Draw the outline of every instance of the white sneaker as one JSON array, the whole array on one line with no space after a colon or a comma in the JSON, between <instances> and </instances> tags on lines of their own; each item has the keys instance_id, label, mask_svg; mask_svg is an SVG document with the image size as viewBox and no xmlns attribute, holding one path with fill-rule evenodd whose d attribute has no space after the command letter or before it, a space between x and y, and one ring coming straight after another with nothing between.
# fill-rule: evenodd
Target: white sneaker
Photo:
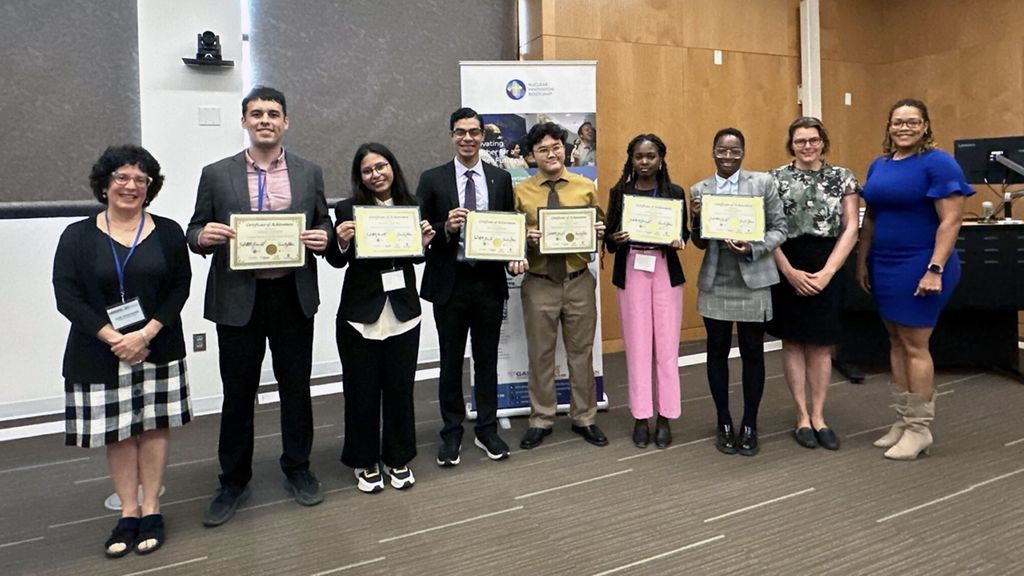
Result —
<instances>
[{"instance_id":1,"label":"white sneaker","mask_svg":"<svg viewBox=\"0 0 1024 576\"><path fill-rule=\"evenodd\" d=\"M411 469L407 466L395 468L389 469L390 483L395 489L402 490L412 487L415 482L415 478Z\"/></svg>"},{"instance_id":2,"label":"white sneaker","mask_svg":"<svg viewBox=\"0 0 1024 576\"><path fill-rule=\"evenodd\" d=\"M384 487L384 479L380 471L379 466L375 464L371 467L367 468L356 468L354 472L357 482L357 489L365 493L373 494L382 491Z\"/></svg>"}]
</instances>

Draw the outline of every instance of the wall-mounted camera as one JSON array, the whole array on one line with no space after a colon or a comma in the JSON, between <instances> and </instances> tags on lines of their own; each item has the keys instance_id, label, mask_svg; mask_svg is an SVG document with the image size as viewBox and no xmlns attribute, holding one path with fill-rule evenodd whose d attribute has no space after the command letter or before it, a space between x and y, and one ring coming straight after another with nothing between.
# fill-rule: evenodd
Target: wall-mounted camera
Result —
<instances>
[{"instance_id":1,"label":"wall-mounted camera","mask_svg":"<svg viewBox=\"0 0 1024 576\"><path fill-rule=\"evenodd\" d=\"M223 60L222 53L222 49L219 36L211 31L207 30L197 35L197 50L195 58L183 58L182 61L189 65L224 67L232 67L235 62L228 60Z\"/></svg>"}]
</instances>

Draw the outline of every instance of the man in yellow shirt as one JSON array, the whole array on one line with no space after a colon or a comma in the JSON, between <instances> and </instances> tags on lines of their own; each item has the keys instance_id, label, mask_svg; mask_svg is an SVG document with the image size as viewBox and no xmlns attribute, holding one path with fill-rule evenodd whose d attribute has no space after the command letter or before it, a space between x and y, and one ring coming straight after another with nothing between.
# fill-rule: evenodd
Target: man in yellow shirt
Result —
<instances>
[{"instance_id":1,"label":"man in yellow shirt","mask_svg":"<svg viewBox=\"0 0 1024 576\"><path fill-rule=\"evenodd\" d=\"M520 444L522 449L531 449L541 444L545 436L550 435L556 411L555 361L558 327L560 321L567 357L571 390L570 414L573 430L591 444L604 447L609 441L594 423L597 407L596 386L593 374L593 344L596 326L595 278L588 270L591 253L543 254L539 252L538 207L596 207L598 217L594 229L599 244L605 229L603 212L599 206L595 182L565 169L565 130L555 123L548 122L533 126L525 138L525 151L536 160L538 173L517 185L514 192L516 209L526 215L528 230L528 272L522 283L521 292L529 362L529 392L531 407L529 427Z\"/></svg>"}]
</instances>

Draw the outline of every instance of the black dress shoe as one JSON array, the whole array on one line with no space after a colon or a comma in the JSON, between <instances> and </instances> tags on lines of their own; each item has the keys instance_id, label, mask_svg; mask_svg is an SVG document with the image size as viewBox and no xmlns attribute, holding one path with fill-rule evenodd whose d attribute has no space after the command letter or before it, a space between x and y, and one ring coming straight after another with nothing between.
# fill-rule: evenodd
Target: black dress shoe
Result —
<instances>
[{"instance_id":1,"label":"black dress shoe","mask_svg":"<svg viewBox=\"0 0 1024 576\"><path fill-rule=\"evenodd\" d=\"M757 434L756 430L749 426L743 426L738 444L737 450L741 455L748 456L752 456L757 454L759 450Z\"/></svg>"},{"instance_id":2,"label":"black dress shoe","mask_svg":"<svg viewBox=\"0 0 1024 576\"><path fill-rule=\"evenodd\" d=\"M794 430L794 436L798 444L806 448L812 449L817 448L818 444L814 431L809 427L801 427Z\"/></svg>"},{"instance_id":3,"label":"black dress shoe","mask_svg":"<svg viewBox=\"0 0 1024 576\"><path fill-rule=\"evenodd\" d=\"M637 419L636 418L632 435L632 440L636 447L643 449L647 447L649 442L649 425L647 419Z\"/></svg>"},{"instance_id":4,"label":"black dress shoe","mask_svg":"<svg viewBox=\"0 0 1024 576\"><path fill-rule=\"evenodd\" d=\"M734 428L730 422L725 424L719 424L716 442L716 448L724 454L731 455L737 453L737 448Z\"/></svg>"},{"instance_id":5,"label":"black dress shoe","mask_svg":"<svg viewBox=\"0 0 1024 576\"><path fill-rule=\"evenodd\" d=\"M572 431L582 436L587 442L597 446L603 447L608 445L608 440L601 430L595 425L582 426L572 425Z\"/></svg>"},{"instance_id":6,"label":"black dress shoe","mask_svg":"<svg viewBox=\"0 0 1024 576\"><path fill-rule=\"evenodd\" d=\"M839 440L833 430L827 427L824 427L815 431L815 435L819 444L826 449L834 451L839 449Z\"/></svg>"},{"instance_id":7,"label":"black dress shoe","mask_svg":"<svg viewBox=\"0 0 1024 576\"><path fill-rule=\"evenodd\" d=\"M521 440L520 445L521 449L531 449L540 445L545 437L552 433L550 428L529 427Z\"/></svg>"},{"instance_id":8,"label":"black dress shoe","mask_svg":"<svg viewBox=\"0 0 1024 576\"><path fill-rule=\"evenodd\" d=\"M655 441L656 448L663 449L670 445L672 440L671 432L668 419L659 415L656 422Z\"/></svg>"}]
</instances>

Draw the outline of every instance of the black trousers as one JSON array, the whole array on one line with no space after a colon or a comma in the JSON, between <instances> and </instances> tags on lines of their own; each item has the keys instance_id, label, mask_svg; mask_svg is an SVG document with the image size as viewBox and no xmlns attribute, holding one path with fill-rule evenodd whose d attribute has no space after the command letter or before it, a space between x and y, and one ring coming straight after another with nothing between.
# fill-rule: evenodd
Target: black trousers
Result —
<instances>
[{"instance_id":1,"label":"black trousers","mask_svg":"<svg viewBox=\"0 0 1024 576\"><path fill-rule=\"evenodd\" d=\"M249 323L241 327L217 325L220 370L223 386L223 399L218 453L221 469L220 481L223 486L241 489L251 480L254 436L254 405L260 381L261 369L268 341L272 352L273 371L277 381L280 398L280 423L282 438L281 468L287 474L309 468L309 457L313 440L313 425L309 385L311 371L314 319L303 314L292 276L279 279L257 281L255 305Z\"/></svg>"},{"instance_id":2,"label":"black trousers","mask_svg":"<svg viewBox=\"0 0 1024 576\"><path fill-rule=\"evenodd\" d=\"M415 421L413 392L419 344L420 326L382 341L366 339L345 320L339 318L336 325L337 344L343 369L345 437L341 460L344 465L354 468L366 468L381 462L390 467L403 467L416 456Z\"/></svg>"},{"instance_id":3,"label":"black trousers","mask_svg":"<svg viewBox=\"0 0 1024 576\"><path fill-rule=\"evenodd\" d=\"M744 402L744 412L742 425L757 428L758 409L763 395L765 380L764 354L763 350L765 327L764 322L736 322L739 347L742 365L742 383ZM704 318L707 335L707 373L710 390L714 400L719 424L732 423L729 407L729 381L728 356L731 344L733 322Z\"/></svg>"},{"instance_id":4,"label":"black trousers","mask_svg":"<svg viewBox=\"0 0 1024 576\"><path fill-rule=\"evenodd\" d=\"M474 363L474 390L477 413L475 431L478 436L497 433L497 368L498 346L505 302L483 279L475 268L465 264L459 264L453 292L447 303L433 306L434 316L439 338L440 370L438 389L440 409L443 422L441 438L461 441L466 413L463 392L463 365L468 333L472 335L472 356Z\"/></svg>"}]
</instances>

